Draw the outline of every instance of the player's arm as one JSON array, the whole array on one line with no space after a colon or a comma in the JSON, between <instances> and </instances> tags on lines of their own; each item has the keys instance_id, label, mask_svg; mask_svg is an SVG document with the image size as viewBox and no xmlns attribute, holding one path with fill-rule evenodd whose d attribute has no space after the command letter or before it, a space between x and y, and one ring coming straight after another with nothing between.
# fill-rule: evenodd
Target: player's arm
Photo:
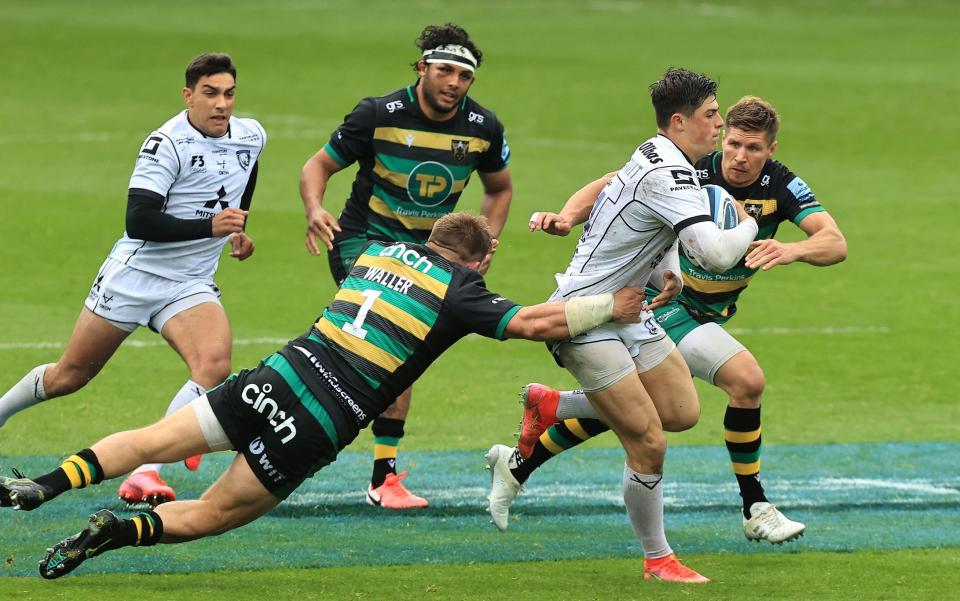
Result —
<instances>
[{"instance_id":1,"label":"player's arm","mask_svg":"<svg viewBox=\"0 0 960 601\"><path fill-rule=\"evenodd\" d=\"M302 168L300 180L300 194L304 207L307 224L306 241L306 247L311 254L316 255L320 253L320 248L317 242L318 238L328 250L332 250L334 233L342 231L335 217L322 206L325 192L330 176L345 168L332 158L325 146L308 159Z\"/></svg>"},{"instance_id":2,"label":"player's arm","mask_svg":"<svg viewBox=\"0 0 960 601\"><path fill-rule=\"evenodd\" d=\"M773 239L755 241L745 259L746 266L750 268L768 270L777 265L784 265L799 261L818 266L829 266L843 261L847 256L847 243L835 220L826 212L816 212L806 216L798 225L808 237L804 240L790 243L783 243Z\"/></svg>"},{"instance_id":3,"label":"player's arm","mask_svg":"<svg viewBox=\"0 0 960 601\"><path fill-rule=\"evenodd\" d=\"M498 245L498 239L505 225L508 215L513 193L512 180L509 168L505 168L496 172L486 172L478 171L484 191L481 207L481 213L487 220L487 224L494 238L494 244L490 252L481 263L478 271L482 274L486 274Z\"/></svg>"},{"instance_id":4,"label":"player's arm","mask_svg":"<svg viewBox=\"0 0 960 601\"><path fill-rule=\"evenodd\" d=\"M181 219L163 212L165 197L150 190L133 188L128 191L128 199L126 215L126 231L129 237L142 240L158 242L168 242L190 240L225 236L243 231L247 211L235 208L227 208L212 218L196 219Z\"/></svg>"},{"instance_id":5,"label":"player's arm","mask_svg":"<svg viewBox=\"0 0 960 601\"><path fill-rule=\"evenodd\" d=\"M613 294L606 294L578 297L565 302L549 302L520 308L509 321L504 332L504 338L517 338L538 341L555 340L571 338L609 321L628 323L639 322L641 313L646 307L644 289L637 287L626 287Z\"/></svg>"},{"instance_id":6,"label":"player's arm","mask_svg":"<svg viewBox=\"0 0 960 601\"><path fill-rule=\"evenodd\" d=\"M551 235L565 236L576 226L586 221L602 190L618 172L611 172L581 188L568 199L559 213L545 212L535 212L531 217L529 223L530 232L541 230Z\"/></svg>"}]
</instances>

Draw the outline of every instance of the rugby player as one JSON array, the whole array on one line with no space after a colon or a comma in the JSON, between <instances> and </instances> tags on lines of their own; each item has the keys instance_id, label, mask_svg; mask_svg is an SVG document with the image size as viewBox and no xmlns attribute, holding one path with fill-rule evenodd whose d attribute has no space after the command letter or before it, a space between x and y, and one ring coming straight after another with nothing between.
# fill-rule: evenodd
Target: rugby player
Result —
<instances>
[{"instance_id":1,"label":"rugby player","mask_svg":"<svg viewBox=\"0 0 960 601\"><path fill-rule=\"evenodd\" d=\"M232 333L214 278L223 246L231 242L230 256L242 261L254 253L254 243L244 230L257 179L258 159L266 142L266 132L255 119L233 117L236 88L236 69L230 55L209 53L198 56L187 65L182 95L187 108L148 135L139 152L129 184L125 230L99 269L64 352L56 363L36 366L0 398L0 427L15 413L43 401L75 392L96 376L123 341L141 325L159 333L182 358L189 369L189 378L174 396L167 410L169 415L227 377L231 370ZM130 503L145 501L153 505L175 499L175 492L159 477L160 464L149 464L134 472L120 487L119 496ZM189 469L198 469L199 456L186 462Z\"/></svg>"},{"instance_id":2,"label":"rugby player","mask_svg":"<svg viewBox=\"0 0 960 601\"><path fill-rule=\"evenodd\" d=\"M302 170L300 191L307 218L306 246L310 253L319 255L321 242L327 249L331 273L339 286L367 240L423 243L438 218L452 211L475 170L484 188L481 213L486 217L496 241L479 270L485 274L497 246L496 238L504 227L513 191L508 163L510 155L503 127L495 115L468 96L483 55L463 28L451 23L425 28L415 43L422 53L413 66L418 78L414 83L383 96L363 98L330 137L329 142L306 162ZM413 391L402 390L393 404L373 422L374 456L372 475L366 490L366 503L390 509L426 507L429 501L409 492L401 482L408 472L396 473L397 456ZM329 177L357 161L359 168L343 212L336 220L322 205Z\"/></svg>"},{"instance_id":3,"label":"rugby player","mask_svg":"<svg viewBox=\"0 0 960 601\"><path fill-rule=\"evenodd\" d=\"M55 578L68 573L89 558L119 547L183 542L222 533L245 524L271 510L307 478L326 465L450 346L470 332L497 339L551 340L575 336L608 321L636 322L645 311L644 289L636 287L525 307L487 290L477 270L490 252L493 238L482 217L453 212L437 220L426 244L367 242L333 300L307 332L268 357L252 370L244 370L152 426L110 436L68 458L59 468L35 479L0 477L0 504L30 511L62 493L120 475L146 461L171 462L197 453L233 449L238 454L224 474L196 501L172 501L123 521L105 508L92 515L85 530L54 545L39 564L42 577Z\"/></svg>"},{"instance_id":4,"label":"rugby player","mask_svg":"<svg viewBox=\"0 0 960 601\"><path fill-rule=\"evenodd\" d=\"M760 225L757 236L744 260L722 274L712 274L696 266L681 249L680 259L684 285L681 295L654 311L659 322L676 344L694 375L724 390L730 396L724 419L724 437L742 499L742 527L747 540L780 543L800 537L806 525L789 519L767 499L760 478L761 424L761 399L766 381L756 358L737 340L721 327L737 312L736 302L757 271L799 262L823 267L845 260L848 246L839 228L802 179L772 157L776 151L780 117L774 106L759 97L745 96L727 110L722 148L696 162L699 184L722 185ZM506 528L509 505L519 487L535 469L555 455L609 429L602 421L572 418L572 412L583 412L586 400L580 391L556 391L540 384L528 384L521 393L527 405L518 446L507 458L510 479L501 466L498 487L492 492L491 511L496 507L495 523ZM530 227L563 236L584 219L609 176L585 187L567 202L560 214L538 213ZM806 234L806 240L785 244L773 239L780 223L790 221Z\"/></svg>"}]
</instances>

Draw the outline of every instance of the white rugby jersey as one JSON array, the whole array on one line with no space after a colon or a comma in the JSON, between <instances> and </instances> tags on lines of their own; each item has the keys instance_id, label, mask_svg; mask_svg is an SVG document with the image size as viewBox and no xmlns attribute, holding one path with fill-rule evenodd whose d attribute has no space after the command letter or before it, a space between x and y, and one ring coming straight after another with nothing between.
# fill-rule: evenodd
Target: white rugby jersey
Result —
<instances>
[{"instance_id":1,"label":"white rugby jersey","mask_svg":"<svg viewBox=\"0 0 960 601\"><path fill-rule=\"evenodd\" d=\"M227 134L219 138L208 137L190 124L185 109L149 135L140 150L129 185L129 189L145 189L165 197L163 212L180 219L199 219L212 217L228 207L238 208L253 168L266 142L266 132L255 119L231 117ZM216 271L220 254L229 237L210 238L171 242L155 242L130 238L125 231L108 256L133 268L177 281L184 281L195 278L212 278Z\"/></svg>"},{"instance_id":2,"label":"white rugby jersey","mask_svg":"<svg viewBox=\"0 0 960 601\"><path fill-rule=\"evenodd\" d=\"M563 300L578 296L615 292L626 285L644 286L655 268L669 251L676 252L675 244L678 232L689 225L702 221L712 221L706 199L701 190L694 168L675 144L667 136L657 135L640 145L627 163L604 188L592 210L566 273L556 275L558 287L549 300Z\"/></svg>"}]
</instances>

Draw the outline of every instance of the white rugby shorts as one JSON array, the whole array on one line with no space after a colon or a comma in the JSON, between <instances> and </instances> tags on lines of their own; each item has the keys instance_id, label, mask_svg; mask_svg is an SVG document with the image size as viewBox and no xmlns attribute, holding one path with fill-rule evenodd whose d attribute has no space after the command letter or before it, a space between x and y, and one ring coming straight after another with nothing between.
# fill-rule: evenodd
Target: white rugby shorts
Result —
<instances>
[{"instance_id":1,"label":"white rugby shorts","mask_svg":"<svg viewBox=\"0 0 960 601\"><path fill-rule=\"evenodd\" d=\"M108 321L123 331L132 332L141 326L147 326L157 332L161 332L166 321L181 312L203 303L212 302L220 304L220 292L212 279L193 279L181 282L172 280L131 268L116 260L108 257L102 265L84 303L85 307L98 316Z\"/></svg>"}]
</instances>

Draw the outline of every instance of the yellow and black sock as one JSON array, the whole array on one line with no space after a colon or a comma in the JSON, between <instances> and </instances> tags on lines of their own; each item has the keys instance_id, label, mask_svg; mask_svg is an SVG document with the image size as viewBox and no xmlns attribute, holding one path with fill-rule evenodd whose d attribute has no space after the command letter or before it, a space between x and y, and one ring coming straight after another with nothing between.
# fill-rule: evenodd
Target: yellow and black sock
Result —
<instances>
[{"instance_id":1,"label":"yellow and black sock","mask_svg":"<svg viewBox=\"0 0 960 601\"><path fill-rule=\"evenodd\" d=\"M529 478L530 474L554 456L568 449L572 448L609 429L602 421L594 419L580 419L572 418L553 425L544 432L537 441L529 458L524 459L516 452L517 466L510 471L521 485Z\"/></svg>"},{"instance_id":2,"label":"yellow and black sock","mask_svg":"<svg viewBox=\"0 0 960 601\"><path fill-rule=\"evenodd\" d=\"M396 460L400 440L404 434L404 420L378 417L373 422L372 429L374 436L374 462L371 483L372 487L376 488L383 484L388 474L396 474Z\"/></svg>"},{"instance_id":3,"label":"yellow and black sock","mask_svg":"<svg viewBox=\"0 0 960 601\"><path fill-rule=\"evenodd\" d=\"M724 418L724 435L726 445L739 486L743 504L744 517L751 518L749 508L754 502L767 502L760 479L761 429L761 408L741 408L728 406Z\"/></svg>"},{"instance_id":4,"label":"yellow and black sock","mask_svg":"<svg viewBox=\"0 0 960 601\"><path fill-rule=\"evenodd\" d=\"M84 449L66 459L59 468L34 480L38 484L46 488L48 492L47 501L68 490L76 488L83 488L92 484L99 484L103 479L103 471L96 456L92 450Z\"/></svg>"},{"instance_id":5,"label":"yellow and black sock","mask_svg":"<svg viewBox=\"0 0 960 601\"><path fill-rule=\"evenodd\" d=\"M163 534L163 525L161 517L153 510L141 513L133 517L122 521L109 540L98 546L93 554L95 556L107 551L129 546L153 546L159 542Z\"/></svg>"}]
</instances>

